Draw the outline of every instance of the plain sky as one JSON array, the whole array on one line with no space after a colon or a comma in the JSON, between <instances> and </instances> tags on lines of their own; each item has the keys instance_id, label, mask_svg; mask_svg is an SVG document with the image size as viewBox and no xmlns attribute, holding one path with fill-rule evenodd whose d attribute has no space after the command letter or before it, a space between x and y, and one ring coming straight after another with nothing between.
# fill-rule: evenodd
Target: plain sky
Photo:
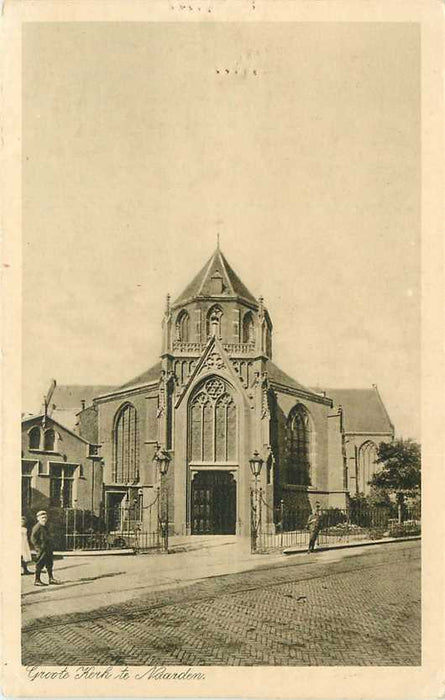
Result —
<instances>
[{"instance_id":1,"label":"plain sky","mask_svg":"<svg viewBox=\"0 0 445 700\"><path fill-rule=\"evenodd\" d=\"M420 439L420 50L418 27L413 24L289 23L183 23L45 23L24 25L23 62L23 411L36 411L52 377L62 384L121 384L158 361L161 339L160 331L166 293L176 297L213 252L219 231L223 253L254 295L263 294L274 324L274 361L306 386L367 387L376 382L399 435Z\"/></svg>"}]
</instances>

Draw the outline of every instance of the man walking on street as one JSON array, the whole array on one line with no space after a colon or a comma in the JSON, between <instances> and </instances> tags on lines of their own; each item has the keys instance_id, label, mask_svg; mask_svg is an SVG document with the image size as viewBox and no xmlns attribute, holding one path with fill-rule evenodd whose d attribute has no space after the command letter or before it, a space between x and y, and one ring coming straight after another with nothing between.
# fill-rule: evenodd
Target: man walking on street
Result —
<instances>
[{"instance_id":1,"label":"man walking on street","mask_svg":"<svg viewBox=\"0 0 445 700\"><path fill-rule=\"evenodd\" d=\"M31 533L31 541L35 548L37 556L35 571L35 577L34 586L42 586L46 585L41 580L41 573L44 567L48 571L49 584L58 584L59 582L53 576L53 550L50 535L46 524L48 519L46 511L39 511L37 514L37 522L34 526Z\"/></svg>"},{"instance_id":2,"label":"man walking on street","mask_svg":"<svg viewBox=\"0 0 445 700\"><path fill-rule=\"evenodd\" d=\"M317 541L321 527L321 514L320 505L317 501L315 508L315 512L310 515L307 524L309 530L310 536L308 549L308 553L314 552L315 545Z\"/></svg>"}]
</instances>

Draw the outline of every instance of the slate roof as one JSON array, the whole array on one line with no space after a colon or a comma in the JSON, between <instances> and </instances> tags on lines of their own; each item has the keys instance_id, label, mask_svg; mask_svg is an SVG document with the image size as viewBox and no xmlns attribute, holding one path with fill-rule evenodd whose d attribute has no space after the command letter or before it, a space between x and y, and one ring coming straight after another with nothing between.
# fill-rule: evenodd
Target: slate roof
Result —
<instances>
[{"instance_id":1,"label":"slate roof","mask_svg":"<svg viewBox=\"0 0 445 700\"><path fill-rule=\"evenodd\" d=\"M149 383L155 381L159 380L161 371L161 361L158 361L157 363L141 374L135 377L124 384L118 387L113 387L113 389L120 390L124 389L128 389Z\"/></svg>"},{"instance_id":2,"label":"slate roof","mask_svg":"<svg viewBox=\"0 0 445 700\"><path fill-rule=\"evenodd\" d=\"M326 395L333 400L335 405L341 405L343 409L344 421L344 431L352 433L356 432L371 433L392 433L394 428L376 386L369 389L345 389L325 388Z\"/></svg>"},{"instance_id":3,"label":"slate roof","mask_svg":"<svg viewBox=\"0 0 445 700\"><path fill-rule=\"evenodd\" d=\"M310 388L304 386L288 375L274 364L272 361L268 361L267 366L267 370L268 378L270 381L285 385L291 388L297 389L301 391L319 396L319 393Z\"/></svg>"},{"instance_id":4,"label":"slate roof","mask_svg":"<svg viewBox=\"0 0 445 700\"><path fill-rule=\"evenodd\" d=\"M80 412L82 405L82 400L85 400L85 406L92 404L94 398L102 394L107 393L113 390L116 386L104 385L57 385L50 401L51 407L54 403L57 410L71 410L76 409Z\"/></svg>"},{"instance_id":5,"label":"slate roof","mask_svg":"<svg viewBox=\"0 0 445 700\"><path fill-rule=\"evenodd\" d=\"M257 301L238 276L230 265L218 246L209 260L175 301L172 306L176 307L194 298L201 297L212 296L211 291L211 276L218 272L222 277L223 283L223 292L221 296L234 297L239 297L251 303L257 305Z\"/></svg>"}]
</instances>

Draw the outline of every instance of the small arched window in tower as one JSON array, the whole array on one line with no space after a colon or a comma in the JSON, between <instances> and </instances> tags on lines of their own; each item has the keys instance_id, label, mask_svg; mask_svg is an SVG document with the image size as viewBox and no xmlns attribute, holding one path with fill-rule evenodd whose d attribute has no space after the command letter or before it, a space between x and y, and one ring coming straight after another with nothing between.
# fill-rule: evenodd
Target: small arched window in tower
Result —
<instances>
[{"instance_id":1,"label":"small arched window in tower","mask_svg":"<svg viewBox=\"0 0 445 700\"><path fill-rule=\"evenodd\" d=\"M116 416L113 438L114 453L113 476L114 483L124 484L128 484L137 482L139 478L139 443L138 420L136 410L132 404L125 404L118 412Z\"/></svg>"},{"instance_id":2,"label":"small arched window in tower","mask_svg":"<svg viewBox=\"0 0 445 700\"><path fill-rule=\"evenodd\" d=\"M254 325L252 313L250 311L245 314L243 318L242 337L242 343L254 343Z\"/></svg>"},{"instance_id":3,"label":"small arched window in tower","mask_svg":"<svg viewBox=\"0 0 445 700\"><path fill-rule=\"evenodd\" d=\"M285 462L287 475L286 478L288 483L299 485L311 485L311 476L312 466L311 462L312 444L314 438L311 418L306 408L300 404L295 407L289 415L286 427Z\"/></svg>"},{"instance_id":4,"label":"small arched window in tower","mask_svg":"<svg viewBox=\"0 0 445 700\"><path fill-rule=\"evenodd\" d=\"M29 432L29 449L40 449L41 432L39 427L35 426Z\"/></svg>"},{"instance_id":5,"label":"small arched window in tower","mask_svg":"<svg viewBox=\"0 0 445 700\"><path fill-rule=\"evenodd\" d=\"M55 436L56 438L55 432L53 429L49 428L49 429L45 430L44 437L44 450L47 451L54 451L55 447Z\"/></svg>"},{"instance_id":6,"label":"small arched window in tower","mask_svg":"<svg viewBox=\"0 0 445 700\"><path fill-rule=\"evenodd\" d=\"M221 337L221 322L223 314L222 308L218 305L213 305L209 310L207 314L206 324L206 328L207 338L215 336L219 338Z\"/></svg>"},{"instance_id":7,"label":"small arched window in tower","mask_svg":"<svg viewBox=\"0 0 445 700\"><path fill-rule=\"evenodd\" d=\"M189 315L187 311L183 310L178 316L176 324L177 339L182 342L189 342L189 334L190 320Z\"/></svg>"}]
</instances>

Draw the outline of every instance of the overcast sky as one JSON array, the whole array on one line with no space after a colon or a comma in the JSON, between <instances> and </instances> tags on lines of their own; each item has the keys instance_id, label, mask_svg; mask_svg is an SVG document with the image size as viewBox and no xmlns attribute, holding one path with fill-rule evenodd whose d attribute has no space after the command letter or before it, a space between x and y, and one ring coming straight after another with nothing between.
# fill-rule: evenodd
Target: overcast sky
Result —
<instances>
[{"instance_id":1,"label":"overcast sky","mask_svg":"<svg viewBox=\"0 0 445 700\"><path fill-rule=\"evenodd\" d=\"M420 439L419 397L420 365L420 260L419 35L415 24L248 23L44 24L24 25L23 60L23 410L35 411L53 376L61 384L121 384L155 363L160 351L160 327L167 291L176 297L213 252L219 230L224 254L252 293L264 296L274 324L274 361L306 386L365 387L377 383L398 433Z\"/></svg>"}]
</instances>

